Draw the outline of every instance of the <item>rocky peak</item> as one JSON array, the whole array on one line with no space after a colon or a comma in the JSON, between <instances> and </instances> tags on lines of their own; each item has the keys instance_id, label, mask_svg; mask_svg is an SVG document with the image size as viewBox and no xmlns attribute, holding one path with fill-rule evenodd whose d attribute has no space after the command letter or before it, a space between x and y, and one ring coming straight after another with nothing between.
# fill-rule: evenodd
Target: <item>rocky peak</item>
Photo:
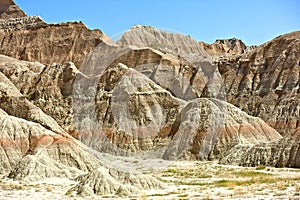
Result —
<instances>
[{"instance_id":1,"label":"rocky peak","mask_svg":"<svg viewBox=\"0 0 300 200\"><path fill-rule=\"evenodd\" d=\"M1 0L0 3L0 19L5 19L21 17L25 17L26 15L14 2L13 0Z\"/></svg>"},{"instance_id":2,"label":"rocky peak","mask_svg":"<svg viewBox=\"0 0 300 200\"><path fill-rule=\"evenodd\" d=\"M247 51L248 49L248 48L242 40L236 38L233 38L229 39L218 39L212 44L208 44L204 42L199 42L199 43L205 50L209 54L212 56L219 56L232 55L237 54L235 55L241 54Z\"/></svg>"},{"instance_id":3,"label":"rocky peak","mask_svg":"<svg viewBox=\"0 0 300 200\"><path fill-rule=\"evenodd\" d=\"M116 43L122 46L127 45L134 45L138 47L149 47L160 51L166 54L171 54L179 57L183 57L191 62L197 62L204 57L210 57L203 48L203 47L198 44L198 42L189 36L178 33L173 33L150 26L136 25L130 29L130 30L126 31L119 41Z\"/></svg>"}]
</instances>

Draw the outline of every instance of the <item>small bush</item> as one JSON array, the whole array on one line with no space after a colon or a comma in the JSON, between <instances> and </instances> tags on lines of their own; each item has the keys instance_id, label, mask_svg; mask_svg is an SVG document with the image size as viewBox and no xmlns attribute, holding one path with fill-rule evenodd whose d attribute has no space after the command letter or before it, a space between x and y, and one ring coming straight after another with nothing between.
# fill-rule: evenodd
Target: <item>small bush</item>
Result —
<instances>
[{"instance_id":1,"label":"small bush","mask_svg":"<svg viewBox=\"0 0 300 200\"><path fill-rule=\"evenodd\" d=\"M296 185L295 189L298 194L300 191L300 185Z\"/></svg>"},{"instance_id":2,"label":"small bush","mask_svg":"<svg viewBox=\"0 0 300 200\"><path fill-rule=\"evenodd\" d=\"M179 194L178 197L188 197L190 195L186 194Z\"/></svg>"},{"instance_id":3,"label":"small bush","mask_svg":"<svg viewBox=\"0 0 300 200\"><path fill-rule=\"evenodd\" d=\"M258 177L258 178L266 176L270 176L273 174L263 173L265 172L250 171L240 171L236 172L232 172L233 175L240 177Z\"/></svg>"},{"instance_id":4,"label":"small bush","mask_svg":"<svg viewBox=\"0 0 300 200\"><path fill-rule=\"evenodd\" d=\"M65 195L69 196L70 195L72 194L72 190L69 189L69 191L68 189Z\"/></svg>"},{"instance_id":5,"label":"small bush","mask_svg":"<svg viewBox=\"0 0 300 200\"><path fill-rule=\"evenodd\" d=\"M266 166L258 166L254 169L259 170L265 170L266 168Z\"/></svg>"},{"instance_id":6,"label":"small bush","mask_svg":"<svg viewBox=\"0 0 300 200\"><path fill-rule=\"evenodd\" d=\"M277 188L280 190L285 190L286 188L286 184L284 182L281 182L277 183Z\"/></svg>"},{"instance_id":7,"label":"small bush","mask_svg":"<svg viewBox=\"0 0 300 200\"><path fill-rule=\"evenodd\" d=\"M55 189L51 186L47 186L46 189L47 192L51 192Z\"/></svg>"},{"instance_id":8,"label":"small bush","mask_svg":"<svg viewBox=\"0 0 300 200\"><path fill-rule=\"evenodd\" d=\"M177 173L176 169L170 168L166 171L164 172L173 173Z\"/></svg>"}]
</instances>

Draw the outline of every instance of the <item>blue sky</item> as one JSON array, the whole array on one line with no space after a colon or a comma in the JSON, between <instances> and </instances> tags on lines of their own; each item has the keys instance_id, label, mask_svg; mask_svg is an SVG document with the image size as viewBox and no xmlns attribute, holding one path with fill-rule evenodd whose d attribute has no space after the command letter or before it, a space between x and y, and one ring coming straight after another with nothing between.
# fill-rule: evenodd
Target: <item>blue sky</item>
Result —
<instances>
[{"instance_id":1,"label":"blue sky","mask_svg":"<svg viewBox=\"0 0 300 200\"><path fill-rule=\"evenodd\" d=\"M108 0L51 0L47 1L37 0L34 1L14 0L28 15L40 15L46 22L50 22L83 21L89 28L93 29L98 28L110 36L118 34L128 29L136 24L151 25L159 28L170 29L191 36L197 40L212 43L217 39L237 37L243 40L248 45L254 45L261 44L279 35L300 29L300 0L254 0L250 1L242 0L238 1L228 0L181 0Z\"/></svg>"}]
</instances>

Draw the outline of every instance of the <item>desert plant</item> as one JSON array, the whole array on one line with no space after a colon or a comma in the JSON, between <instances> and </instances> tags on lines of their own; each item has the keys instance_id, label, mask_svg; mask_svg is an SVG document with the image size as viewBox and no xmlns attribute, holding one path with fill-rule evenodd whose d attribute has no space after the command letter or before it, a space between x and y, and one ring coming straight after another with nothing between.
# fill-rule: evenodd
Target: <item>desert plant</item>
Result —
<instances>
[{"instance_id":1,"label":"desert plant","mask_svg":"<svg viewBox=\"0 0 300 200\"><path fill-rule=\"evenodd\" d=\"M254 169L259 170L265 170L266 168L266 166L258 166Z\"/></svg>"}]
</instances>

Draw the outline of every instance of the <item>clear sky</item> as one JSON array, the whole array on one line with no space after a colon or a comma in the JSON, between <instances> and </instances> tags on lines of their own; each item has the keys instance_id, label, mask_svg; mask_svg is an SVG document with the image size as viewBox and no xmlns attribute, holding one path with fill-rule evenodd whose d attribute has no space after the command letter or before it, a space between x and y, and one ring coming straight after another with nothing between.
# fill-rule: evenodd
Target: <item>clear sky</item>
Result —
<instances>
[{"instance_id":1,"label":"clear sky","mask_svg":"<svg viewBox=\"0 0 300 200\"><path fill-rule=\"evenodd\" d=\"M261 44L279 35L293 31L300 30L300 0L252 0L250 1L244 0L175 0L74 0L14 0L28 15L40 15L47 22L52 23L71 21L82 21L91 29L100 29L110 37L124 31L137 24L148 25L154 26L159 28L170 29L191 36L197 40L212 43L217 39L237 37L241 39L248 45L254 45Z\"/></svg>"}]
</instances>

